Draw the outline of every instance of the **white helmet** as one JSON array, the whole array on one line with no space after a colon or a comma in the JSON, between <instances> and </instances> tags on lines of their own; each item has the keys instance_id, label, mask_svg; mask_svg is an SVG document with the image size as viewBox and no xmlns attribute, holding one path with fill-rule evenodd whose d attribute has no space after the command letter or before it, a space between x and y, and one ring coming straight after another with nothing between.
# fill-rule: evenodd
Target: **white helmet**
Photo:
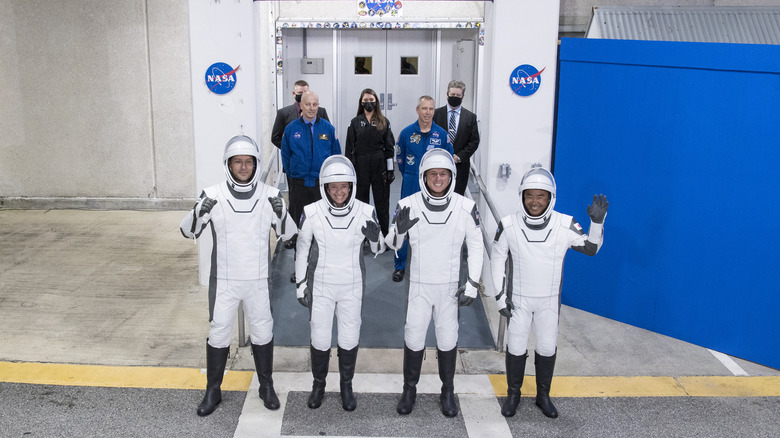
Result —
<instances>
[{"instance_id":1,"label":"white helmet","mask_svg":"<svg viewBox=\"0 0 780 438\"><path fill-rule=\"evenodd\" d=\"M345 216L350 212L354 205L356 194L356 175L355 170L350 160L343 155L332 155L325 160L321 166L319 179L321 196L325 199L329 206L329 212L336 216ZM343 207L336 207L326 190L326 184L336 182L346 182L350 183L350 192L347 200Z\"/></svg>"},{"instance_id":2,"label":"white helmet","mask_svg":"<svg viewBox=\"0 0 780 438\"><path fill-rule=\"evenodd\" d=\"M454 190L456 175L456 167L452 156L447 150L439 148L434 148L425 153L422 158L419 167L419 184L425 202L432 205L446 205L450 200ZM430 193L425 181L425 171L437 168L449 169L451 173L451 180L443 197L435 197Z\"/></svg>"},{"instance_id":3,"label":"white helmet","mask_svg":"<svg viewBox=\"0 0 780 438\"><path fill-rule=\"evenodd\" d=\"M532 165L530 170L525 173L521 181L518 191L520 197L524 221L530 225L542 225L548 220L554 207L556 199L556 184L553 175L539 163ZM530 216L526 210L523 197L523 192L529 189L538 189L546 191L550 194L550 201L545 211L539 216Z\"/></svg>"},{"instance_id":4,"label":"white helmet","mask_svg":"<svg viewBox=\"0 0 780 438\"><path fill-rule=\"evenodd\" d=\"M252 138L244 135L237 135L230 139L226 144L223 159L225 174L230 186L235 190L241 192L247 192L251 190L256 186L259 175L258 169L261 164L261 158L258 146ZM237 182L230 171L229 163L229 159L239 155L246 155L254 157L255 164L253 173L248 182L244 183Z\"/></svg>"}]
</instances>

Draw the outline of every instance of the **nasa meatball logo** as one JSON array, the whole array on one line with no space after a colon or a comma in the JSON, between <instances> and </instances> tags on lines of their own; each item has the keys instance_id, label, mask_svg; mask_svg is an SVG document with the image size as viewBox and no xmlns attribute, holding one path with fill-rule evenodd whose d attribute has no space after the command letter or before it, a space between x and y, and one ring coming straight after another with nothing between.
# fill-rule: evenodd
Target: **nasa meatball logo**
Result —
<instances>
[{"instance_id":1,"label":"nasa meatball logo","mask_svg":"<svg viewBox=\"0 0 780 438\"><path fill-rule=\"evenodd\" d=\"M228 64L220 62L217 62L208 67L205 76L205 83L210 92L221 95L227 94L235 88L237 81L237 77L236 73L240 66L240 65L234 69Z\"/></svg>"},{"instance_id":2,"label":"nasa meatball logo","mask_svg":"<svg viewBox=\"0 0 780 438\"><path fill-rule=\"evenodd\" d=\"M540 88L541 82L541 75L545 68L539 71L534 67L526 64L518 66L511 74L509 82L510 87L515 94L526 97L532 95Z\"/></svg>"}]
</instances>

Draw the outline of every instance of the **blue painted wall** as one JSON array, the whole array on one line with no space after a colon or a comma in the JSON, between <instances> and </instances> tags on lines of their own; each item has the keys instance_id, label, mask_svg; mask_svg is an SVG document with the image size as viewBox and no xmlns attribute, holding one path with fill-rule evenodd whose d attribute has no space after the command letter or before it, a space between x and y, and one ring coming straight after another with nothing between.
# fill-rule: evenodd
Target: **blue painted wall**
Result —
<instances>
[{"instance_id":1,"label":"blue painted wall","mask_svg":"<svg viewBox=\"0 0 780 438\"><path fill-rule=\"evenodd\" d=\"M556 210L574 215L587 228L586 207L595 192L607 194L610 202L603 248L594 259L570 251L565 268L562 302L593 313L776 368L780 368L780 144L780 46L611 40L566 39L562 40L555 168L559 194Z\"/></svg>"}]
</instances>

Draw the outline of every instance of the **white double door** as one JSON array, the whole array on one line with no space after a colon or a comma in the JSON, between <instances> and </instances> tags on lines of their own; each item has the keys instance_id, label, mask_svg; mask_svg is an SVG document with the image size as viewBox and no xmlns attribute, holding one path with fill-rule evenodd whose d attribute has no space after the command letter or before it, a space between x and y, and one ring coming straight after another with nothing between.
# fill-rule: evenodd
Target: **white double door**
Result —
<instances>
[{"instance_id":1,"label":"white double door","mask_svg":"<svg viewBox=\"0 0 780 438\"><path fill-rule=\"evenodd\" d=\"M339 117L338 136L345 142L349 121L357 115L360 93L367 88L373 89L379 97L381 110L390 122L396 139L403 128L417 120L416 107L419 97L424 95L435 96L436 76L436 35L434 30L338 30L338 85Z\"/></svg>"}]
</instances>

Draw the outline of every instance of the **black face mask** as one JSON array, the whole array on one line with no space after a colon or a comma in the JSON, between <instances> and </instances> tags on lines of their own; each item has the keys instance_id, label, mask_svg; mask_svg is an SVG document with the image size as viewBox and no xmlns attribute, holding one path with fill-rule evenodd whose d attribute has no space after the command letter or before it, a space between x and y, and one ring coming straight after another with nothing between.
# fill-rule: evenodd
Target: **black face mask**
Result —
<instances>
[{"instance_id":1,"label":"black face mask","mask_svg":"<svg viewBox=\"0 0 780 438\"><path fill-rule=\"evenodd\" d=\"M302 98L302 94L296 94L295 97L294 96L296 102L300 103Z\"/></svg>"},{"instance_id":2,"label":"black face mask","mask_svg":"<svg viewBox=\"0 0 780 438\"><path fill-rule=\"evenodd\" d=\"M364 111L369 112L373 112L376 108L376 102L361 102L362 108L363 106Z\"/></svg>"},{"instance_id":3,"label":"black face mask","mask_svg":"<svg viewBox=\"0 0 780 438\"><path fill-rule=\"evenodd\" d=\"M447 101L450 106L454 108L456 108L461 105L463 98L461 97L448 96Z\"/></svg>"}]
</instances>

